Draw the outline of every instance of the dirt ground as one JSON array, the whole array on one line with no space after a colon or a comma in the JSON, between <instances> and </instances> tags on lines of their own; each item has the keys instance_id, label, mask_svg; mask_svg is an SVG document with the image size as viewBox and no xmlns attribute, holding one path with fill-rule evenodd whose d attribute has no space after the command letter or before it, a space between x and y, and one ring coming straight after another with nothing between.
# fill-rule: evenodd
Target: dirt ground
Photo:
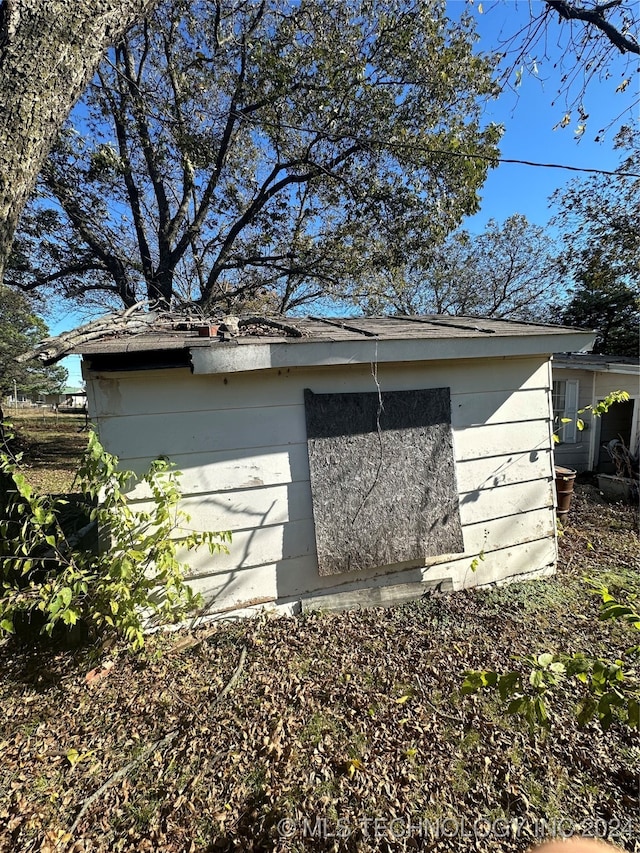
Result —
<instances>
[{"instance_id":1,"label":"dirt ground","mask_svg":"<svg viewBox=\"0 0 640 853\"><path fill-rule=\"evenodd\" d=\"M0 724L0 850L7 851L303 851L430 850L439 853L522 853L546 835L588 834L607 837L628 851L640 851L640 738L618 721L606 732L594 721L580 729L574 713L582 687L568 683L549 700L550 729L533 734L494 694L461 695L460 688L466 668L512 669L527 652L586 650L615 658L639 638L630 626L598 620L598 601L587 592L583 576L596 577L619 595L640 593L637 515L631 507L605 504L593 487L580 487L560 542L561 561L556 578L446 595L431 595L403 607L223 623L150 636L145 652L133 656L117 645L73 653L19 648L9 642L0 649L0 678L3 712Z\"/></svg>"}]
</instances>

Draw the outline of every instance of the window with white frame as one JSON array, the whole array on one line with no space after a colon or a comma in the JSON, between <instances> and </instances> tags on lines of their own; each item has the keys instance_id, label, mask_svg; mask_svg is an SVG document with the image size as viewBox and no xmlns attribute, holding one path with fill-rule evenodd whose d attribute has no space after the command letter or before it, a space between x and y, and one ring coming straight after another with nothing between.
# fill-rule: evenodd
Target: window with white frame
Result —
<instances>
[{"instance_id":1,"label":"window with white frame","mask_svg":"<svg viewBox=\"0 0 640 853\"><path fill-rule=\"evenodd\" d=\"M562 443L577 443L577 417L579 380L559 380L553 381L552 394L553 420L554 430Z\"/></svg>"}]
</instances>

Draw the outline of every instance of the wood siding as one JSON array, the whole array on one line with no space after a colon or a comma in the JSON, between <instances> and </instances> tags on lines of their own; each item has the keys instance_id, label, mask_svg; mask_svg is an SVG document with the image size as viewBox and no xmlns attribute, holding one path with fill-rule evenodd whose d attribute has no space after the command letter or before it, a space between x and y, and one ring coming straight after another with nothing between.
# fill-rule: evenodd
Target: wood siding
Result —
<instances>
[{"instance_id":1,"label":"wood siding","mask_svg":"<svg viewBox=\"0 0 640 853\"><path fill-rule=\"evenodd\" d=\"M105 447L120 457L122 466L141 472L158 455L168 455L183 473L184 506L195 529L231 529L234 535L229 554L211 557L206 551L188 554L196 588L213 601L214 610L263 602L283 602L336 592L347 593L368 587L448 580L454 588L491 582L511 576L549 570L555 563L555 524L553 506L548 369L546 358L500 358L430 364L378 364L377 374L368 366L260 371L246 374L195 376L185 369L88 375L89 402ZM465 554L445 555L415 564L384 567L320 578L317 567L307 452L303 388L319 393L377 391L376 380L383 391L446 387L451 388L452 426ZM139 486L132 495L142 506L148 497ZM472 561L481 552L485 557L472 572Z\"/></svg>"},{"instance_id":2,"label":"wood siding","mask_svg":"<svg viewBox=\"0 0 640 853\"><path fill-rule=\"evenodd\" d=\"M640 376L627 373L617 373L612 370L605 372L595 372L594 391L596 400L601 400L614 390L626 390L631 396L636 398L640 396Z\"/></svg>"},{"instance_id":3,"label":"wood siding","mask_svg":"<svg viewBox=\"0 0 640 853\"><path fill-rule=\"evenodd\" d=\"M557 366L554 361L553 372L553 380L577 380L579 384L578 408L581 409L602 399L615 390L626 390L636 401L636 407L640 398L640 377L626 371L618 373L613 370L600 371ZM607 453L601 450L601 432L602 422L600 418L594 418L586 412L579 416L585 421L586 429L576 433L577 442L557 444L554 449L554 456L556 464L582 472L597 468L600 457L608 462Z\"/></svg>"}]
</instances>

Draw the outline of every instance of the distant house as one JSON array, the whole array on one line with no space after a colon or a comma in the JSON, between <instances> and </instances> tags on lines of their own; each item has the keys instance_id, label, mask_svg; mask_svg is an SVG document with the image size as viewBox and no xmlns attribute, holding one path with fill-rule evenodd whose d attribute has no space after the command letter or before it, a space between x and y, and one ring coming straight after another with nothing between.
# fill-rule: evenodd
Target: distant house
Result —
<instances>
[{"instance_id":1,"label":"distant house","mask_svg":"<svg viewBox=\"0 0 640 853\"><path fill-rule=\"evenodd\" d=\"M90 414L105 448L119 457L123 466L142 472L157 455L168 455L182 472L183 502L195 529L233 531L229 555L190 554L193 587L204 595L212 611L237 611L262 605L290 610L371 605L409 599L434 586L454 589L553 572L556 560L556 533L553 491L551 353L582 349L592 344L592 334L562 327L445 316L353 319L313 318L260 322L247 317L216 334L217 326L168 318L120 321L116 335L102 322L93 336L84 329L72 351L82 354ZM39 357L51 361L69 353L69 342L61 349L44 348ZM131 496L142 508L149 496L138 489Z\"/></svg>"},{"instance_id":2,"label":"distant house","mask_svg":"<svg viewBox=\"0 0 640 853\"><path fill-rule=\"evenodd\" d=\"M559 429L560 443L556 445L554 455L557 464L584 472L615 473L614 464L606 450L606 445L614 439L621 440L637 456L640 436L640 363L634 358L578 353L558 353L552 360L554 422ZM617 404L601 417L591 417L588 412L578 416L585 422L585 429L581 431L576 428L577 411L599 401L615 390L626 390L632 396L628 402ZM563 416L571 420L562 426L560 420Z\"/></svg>"},{"instance_id":3,"label":"distant house","mask_svg":"<svg viewBox=\"0 0 640 853\"><path fill-rule=\"evenodd\" d=\"M48 395L43 392L37 391L25 392L16 388L14 392L5 396L3 402L8 405L13 405L22 408L28 408L36 406L42 406L47 405L46 400Z\"/></svg>"},{"instance_id":4,"label":"distant house","mask_svg":"<svg viewBox=\"0 0 640 853\"><path fill-rule=\"evenodd\" d=\"M44 402L48 405L59 410L76 410L83 413L86 409L87 399L86 391L81 388L67 386L60 392L52 394L48 394L44 396Z\"/></svg>"},{"instance_id":5,"label":"distant house","mask_svg":"<svg viewBox=\"0 0 640 853\"><path fill-rule=\"evenodd\" d=\"M3 403L7 405L16 405L20 407L29 407L37 404L39 395L31 395L24 392L18 391L17 394L7 394L3 399Z\"/></svg>"}]
</instances>

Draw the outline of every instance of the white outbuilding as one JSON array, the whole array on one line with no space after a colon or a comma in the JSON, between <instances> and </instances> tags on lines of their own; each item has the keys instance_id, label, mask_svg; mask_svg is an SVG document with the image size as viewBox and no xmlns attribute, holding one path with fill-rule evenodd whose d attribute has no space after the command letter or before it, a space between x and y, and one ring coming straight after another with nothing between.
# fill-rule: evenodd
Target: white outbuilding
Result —
<instances>
[{"instance_id":1,"label":"white outbuilding","mask_svg":"<svg viewBox=\"0 0 640 853\"><path fill-rule=\"evenodd\" d=\"M594 471L603 474L614 474L617 468L606 448L613 442L622 442L634 457L640 456L640 365L637 358L583 353L556 353L553 359L553 384L552 403L560 441L556 444L554 454L556 464L574 469L579 472ZM631 398L626 402L619 402L601 417L592 417L587 407L600 401L617 390L626 391ZM577 429L578 417L585 423L582 430Z\"/></svg>"},{"instance_id":2,"label":"white outbuilding","mask_svg":"<svg viewBox=\"0 0 640 853\"><path fill-rule=\"evenodd\" d=\"M82 354L90 416L106 449L119 457L123 467L141 471L157 456L168 456L182 473L183 504L197 530L232 530L229 554L210 556L206 550L189 555L192 586L203 594L213 613L265 606L292 610L374 605L410 599L434 587L454 589L552 573L557 559L553 482L551 353L580 350L592 343L592 334L562 327L460 317L433 316L353 319L322 318L288 319L242 318L222 332L206 323L164 316L121 331L81 336L74 350Z\"/></svg>"}]
</instances>

